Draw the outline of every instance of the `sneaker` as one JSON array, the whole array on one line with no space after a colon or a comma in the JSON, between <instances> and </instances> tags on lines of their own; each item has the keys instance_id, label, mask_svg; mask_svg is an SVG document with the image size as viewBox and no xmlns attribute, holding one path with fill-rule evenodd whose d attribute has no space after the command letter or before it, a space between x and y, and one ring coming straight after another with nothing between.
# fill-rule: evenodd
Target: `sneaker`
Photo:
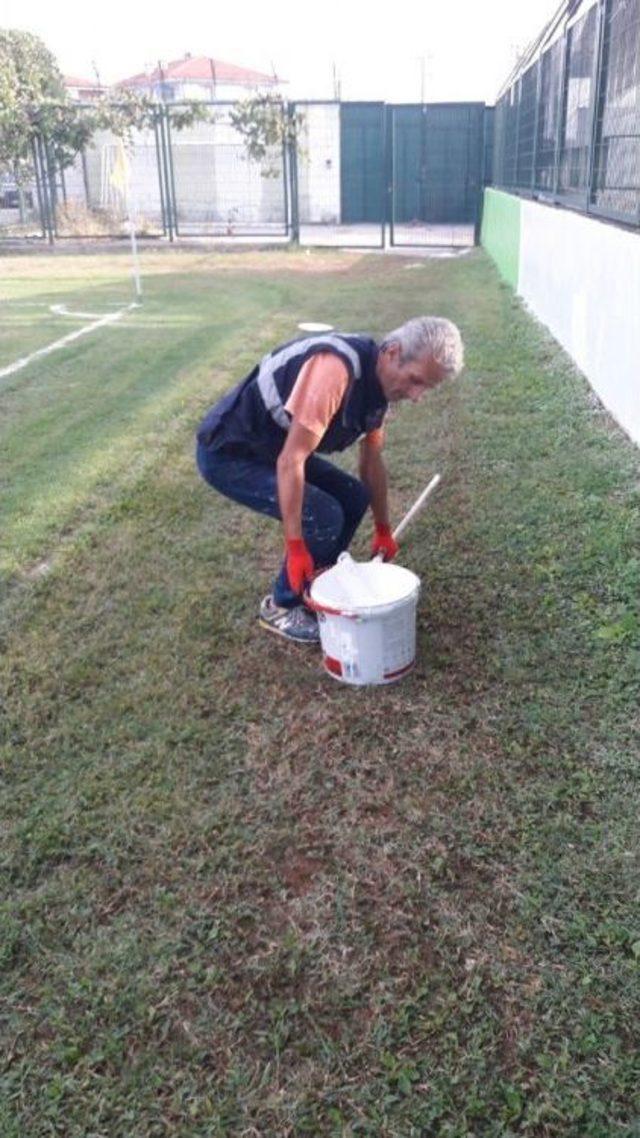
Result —
<instances>
[{"instance_id":1,"label":"sneaker","mask_svg":"<svg viewBox=\"0 0 640 1138\"><path fill-rule=\"evenodd\" d=\"M318 644L320 639L316 616L301 604L291 608L285 608L277 606L272 595L267 595L260 606L259 621L261 626L289 640L301 643Z\"/></svg>"}]
</instances>

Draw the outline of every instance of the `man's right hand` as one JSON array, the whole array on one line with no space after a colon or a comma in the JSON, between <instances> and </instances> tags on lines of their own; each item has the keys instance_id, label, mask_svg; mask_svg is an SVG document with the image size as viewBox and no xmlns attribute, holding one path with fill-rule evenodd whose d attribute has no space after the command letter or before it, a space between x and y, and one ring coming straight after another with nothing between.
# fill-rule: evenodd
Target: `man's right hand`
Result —
<instances>
[{"instance_id":1,"label":"man's right hand","mask_svg":"<svg viewBox=\"0 0 640 1138\"><path fill-rule=\"evenodd\" d=\"M310 582L313 578L314 568L314 560L303 538L286 539L286 568L288 580L292 590L298 594L302 594L306 582Z\"/></svg>"}]
</instances>

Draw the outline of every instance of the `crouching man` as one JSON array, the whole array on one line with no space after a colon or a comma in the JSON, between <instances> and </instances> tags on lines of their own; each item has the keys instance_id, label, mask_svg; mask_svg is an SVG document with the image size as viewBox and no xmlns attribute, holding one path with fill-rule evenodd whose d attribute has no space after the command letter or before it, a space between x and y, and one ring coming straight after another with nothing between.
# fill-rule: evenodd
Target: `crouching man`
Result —
<instances>
[{"instance_id":1,"label":"crouching man","mask_svg":"<svg viewBox=\"0 0 640 1138\"><path fill-rule=\"evenodd\" d=\"M223 495L262 514L281 519L284 539L284 560L270 594L261 602L259 620L263 627L296 642L316 643L319 638L316 618L303 604L302 592L317 570L333 565L341 552L347 549L369 505L376 525L370 550L392 560L398 550L389 526L386 466L383 458L384 420L389 404L408 399L415 403L444 380L458 375L463 365L463 345L458 328L445 318L424 316L412 319L385 337L379 345L366 335L334 332L297 339L273 350L236 386L210 409L197 431L197 465L204 479ZM359 478L355 478L319 456L340 451L359 441Z\"/></svg>"}]
</instances>

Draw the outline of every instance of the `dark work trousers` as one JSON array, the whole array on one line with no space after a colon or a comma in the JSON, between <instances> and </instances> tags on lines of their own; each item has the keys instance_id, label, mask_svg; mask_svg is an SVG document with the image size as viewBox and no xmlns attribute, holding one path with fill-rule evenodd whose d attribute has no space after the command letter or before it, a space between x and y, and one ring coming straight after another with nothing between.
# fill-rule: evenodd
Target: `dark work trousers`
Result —
<instances>
[{"instance_id":1,"label":"dark work trousers","mask_svg":"<svg viewBox=\"0 0 640 1138\"><path fill-rule=\"evenodd\" d=\"M332 566L341 552L347 549L370 503L370 494L361 481L314 454L306 460L302 521L303 536L317 568ZM199 443L196 453L197 465L204 479L223 495L259 513L281 520L278 498L276 466L238 448L213 450ZM291 589L284 562L272 589L276 604L283 607L292 607L300 603L300 597Z\"/></svg>"}]
</instances>

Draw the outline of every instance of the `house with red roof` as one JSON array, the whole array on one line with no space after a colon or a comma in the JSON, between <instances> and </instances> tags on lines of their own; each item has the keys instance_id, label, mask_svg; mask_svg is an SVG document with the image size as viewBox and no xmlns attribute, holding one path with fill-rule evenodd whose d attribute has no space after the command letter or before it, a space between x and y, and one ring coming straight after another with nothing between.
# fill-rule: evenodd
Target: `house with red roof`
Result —
<instances>
[{"instance_id":1,"label":"house with red roof","mask_svg":"<svg viewBox=\"0 0 640 1138\"><path fill-rule=\"evenodd\" d=\"M282 82L278 77L217 60L207 56L194 56L187 54L181 59L165 63L160 61L156 67L119 81L115 88L136 90L148 94L152 99L167 103L189 100L238 100L251 91L268 91L277 92Z\"/></svg>"},{"instance_id":2,"label":"house with red roof","mask_svg":"<svg viewBox=\"0 0 640 1138\"><path fill-rule=\"evenodd\" d=\"M63 76L63 82L68 94L73 101L85 103L94 101L100 98L106 94L107 88L96 80L69 76Z\"/></svg>"}]
</instances>

